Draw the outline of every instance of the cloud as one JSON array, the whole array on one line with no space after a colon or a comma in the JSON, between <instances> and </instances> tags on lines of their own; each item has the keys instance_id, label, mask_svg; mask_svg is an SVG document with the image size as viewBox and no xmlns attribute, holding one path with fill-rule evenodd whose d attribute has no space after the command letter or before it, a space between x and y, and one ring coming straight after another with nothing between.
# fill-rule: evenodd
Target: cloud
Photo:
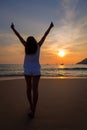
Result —
<instances>
[{"instance_id":1,"label":"cloud","mask_svg":"<svg viewBox=\"0 0 87 130\"><path fill-rule=\"evenodd\" d=\"M63 16L62 19L63 24L71 24L74 19L75 19L77 12L77 8L79 1L80 0L61 0L60 4L61 8L60 6L60 12L62 15Z\"/></svg>"},{"instance_id":2,"label":"cloud","mask_svg":"<svg viewBox=\"0 0 87 130\"><path fill-rule=\"evenodd\" d=\"M6 33L0 33L0 46L10 46L14 44L15 42L16 44L16 40L15 37L12 36L12 34Z\"/></svg>"},{"instance_id":3,"label":"cloud","mask_svg":"<svg viewBox=\"0 0 87 130\"><path fill-rule=\"evenodd\" d=\"M58 47L61 48L68 48L68 49L74 46L80 44L76 42L78 41L79 42L78 38L79 40L82 37L86 38L87 37L86 33L87 35L87 28L84 27L87 27L87 16L83 15L85 16L80 16L79 18L80 11L78 7L80 3L80 0L61 0L60 5L60 11L61 17L62 18L58 19L58 21L59 19L58 24L60 20L60 24L61 22L60 26L57 27L54 34L54 39L57 39L57 42L54 44L58 44ZM84 43L84 38L83 41ZM77 18L78 16L78 20Z\"/></svg>"}]
</instances>

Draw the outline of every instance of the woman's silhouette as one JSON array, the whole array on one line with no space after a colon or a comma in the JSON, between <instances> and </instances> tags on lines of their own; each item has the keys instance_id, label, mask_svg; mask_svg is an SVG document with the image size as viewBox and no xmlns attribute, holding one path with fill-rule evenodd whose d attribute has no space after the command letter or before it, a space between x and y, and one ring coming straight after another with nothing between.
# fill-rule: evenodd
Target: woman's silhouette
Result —
<instances>
[{"instance_id":1,"label":"woman's silhouette","mask_svg":"<svg viewBox=\"0 0 87 130\"><path fill-rule=\"evenodd\" d=\"M38 99L38 86L41 74L40 69L39 57L40 53L40 48L44 42L52 27L54 26L52 22L51 23L49 27L45 33L44 35L38 43L33 36L29 36L26 41L25 41L15 28L14 24L12 22L11 27L11 28L19 39L20 41L23 45L25 49L25 53L24 66L24 72L27 88L27 96L30 106L30 112L28 114L30 118L34 118L35 113L36 109L36 107ZM32 92L33 89L33 94Z\"/></svg>"}]
</instances>

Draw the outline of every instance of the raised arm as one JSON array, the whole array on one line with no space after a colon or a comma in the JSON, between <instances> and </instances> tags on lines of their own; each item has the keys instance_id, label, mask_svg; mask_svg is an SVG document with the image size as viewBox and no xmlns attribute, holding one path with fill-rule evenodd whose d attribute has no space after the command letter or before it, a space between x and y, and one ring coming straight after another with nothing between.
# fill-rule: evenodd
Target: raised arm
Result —
<instances>
[{"instance_id":1,"label":"raised arm","mask_svg":"<svg viewBox=\"0 0 87 130\"><path fill-rule=\"evenodd\" d=\"M51 29L54 25L53 25L52 21L49 27L45 33L44 35L39 42L40 47L44 42Z\"/></svg>"},{"instance_id":2,"label":"raised arm","mask_svg":"<svg viewBox=\"0 0 87 130\"><path fill-rule=\"evenodd\" d=\"M11 28L18 38L25 47L25 43L27 43L25 41L17 31L15 28L13 22L11 25Z\"/></svg>"}]
</instances>

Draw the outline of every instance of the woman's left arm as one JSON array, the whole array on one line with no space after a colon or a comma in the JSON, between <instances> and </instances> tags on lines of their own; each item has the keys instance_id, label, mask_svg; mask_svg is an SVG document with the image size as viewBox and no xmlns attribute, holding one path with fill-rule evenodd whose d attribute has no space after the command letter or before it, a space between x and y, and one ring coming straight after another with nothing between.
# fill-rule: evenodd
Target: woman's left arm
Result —
<instances>
[{"instance_id":1,"label":"woman's left arm","mask_svg":"<svg viewBox=\"0 0 87 130\"><path fill-rule=\"evenodd\" d=\"M13 22L11 25L11 28L18 38L25 47L26 42L25 41L15 28Z\"/></svg>"}]
</instances>

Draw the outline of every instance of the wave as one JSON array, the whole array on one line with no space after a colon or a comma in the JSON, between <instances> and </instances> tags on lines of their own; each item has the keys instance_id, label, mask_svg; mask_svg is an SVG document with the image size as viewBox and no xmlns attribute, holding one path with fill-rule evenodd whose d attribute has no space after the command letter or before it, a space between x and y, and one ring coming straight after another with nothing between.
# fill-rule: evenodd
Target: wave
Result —
<instances>
[{"instance_id":1,"label":"wave","mask_svg":"<svg viewBox=\"0 0 87 130\"><path fill-rule=\"evenodd\" d=\"M77 65L65 65L61 66L55 65L41 65L41 74L42 76L51 77L65 77L63 76L68 77L87 77L87 66ZM25 75L23 73L23 65L0 65L0 77L4 77L7 76L5 77L14 76L21 76Z\"/></svg>"},{"instance_id":2,"label":"wave","mask_svg":"<svg viewBox=\"0 0 87 130\"><path fill-rule=\"evenodd\" d=\"M87 68L81 68L77 67L79 68L75 67L77 68L42 68L42 70L46 71L50 70L48 71L52 70L50 71L62 70L73 70L71 71L76 70L78 70L76 71L81 70L83 71L84 69L84 71L87 70Z\"/></svg>"},{"instance_id":3,"label":"wave","mask_svg":"<svg viewBox=\"0 0 87 130\"><path fill-rule=\"evenodd\" d=\"M59 70L83 70L81 71L86 70L87 70L87 68L79 68L75 67L77 68L59 68Z\"/></svg>"}]
</instances>

